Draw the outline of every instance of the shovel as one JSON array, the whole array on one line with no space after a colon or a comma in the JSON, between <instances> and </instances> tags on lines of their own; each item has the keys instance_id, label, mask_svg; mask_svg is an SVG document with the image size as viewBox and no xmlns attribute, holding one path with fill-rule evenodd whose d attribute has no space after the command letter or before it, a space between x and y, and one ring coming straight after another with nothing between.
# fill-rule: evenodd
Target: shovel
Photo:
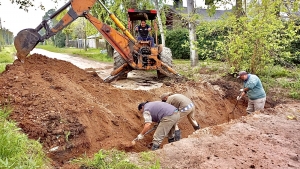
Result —
<instances>
[{"instance_id":1,"label":"shovel","mask_svg":"<svg viewBox=\"0 0 300 169\"><path fill-rule=\"evenodd\" d=\"M155 125L155 126L147 131L143 136L144 136L151 132L157 128L157 125ZM133 146L134 145L136 144L136 140L138 140L138 138L136 138L131 142Z\"/></svg>"},{"instance_id":2,"label":"shovel","mask_svg":"<svg viewBox=\"0 0 300 169\"><path fill-rule=\"evenodd\" d=\"M228 124L230 120L230 119L229 115L232 114L233 114L233 120L234 118L234 111L237 106L239 100L237 100L233 109L232 112L231 111L228 115ZM239 96L241 96L242 92L241 92Z\"/></svg>"}]
</instances>

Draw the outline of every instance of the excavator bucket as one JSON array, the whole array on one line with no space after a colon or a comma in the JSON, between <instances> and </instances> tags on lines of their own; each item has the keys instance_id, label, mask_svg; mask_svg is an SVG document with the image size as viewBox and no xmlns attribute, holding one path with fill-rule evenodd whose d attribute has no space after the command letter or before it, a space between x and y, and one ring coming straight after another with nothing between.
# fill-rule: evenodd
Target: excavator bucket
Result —
<instances>
[{"instance_id":1,"label":"excavator bucket","mask_svg":"<svg viewBox=\"0 0 300 169\"><path fill-rule=\"evenodd\" d=\"M34 49L36 45L40 42L41 36L35 29L24 29L18 33L14 40L14 45L17 51L17 55L16 53L17 58L23 62L28 54Z\"/></svg>"}]
</instances>

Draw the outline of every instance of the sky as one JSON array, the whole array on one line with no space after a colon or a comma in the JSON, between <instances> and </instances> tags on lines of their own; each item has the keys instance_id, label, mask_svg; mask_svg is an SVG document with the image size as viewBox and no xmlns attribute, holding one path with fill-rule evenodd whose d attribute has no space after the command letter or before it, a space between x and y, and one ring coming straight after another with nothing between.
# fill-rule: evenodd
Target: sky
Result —
<instances>
[{"instance_id":1,"label":"sky","mask_svg":"<svg viewBox=\"0 0 300 169\"><path fill-rule=\"evenodd\" d=\"M29 8L29 12L24 11L23 9L19 9L19 7L16 3L12 4L9 0L1 0L0 11L0 15L2 26L3 27L11 31L15 36L20 31L27 28L35 28L42 22L42 18L47 10L54 8L58 9L66 3L63 2L58 3L60 4L59 6L51 1L49 0L45 1L39 0L35 0L34 3L37 7L33 7ZM41 2L42 2L45 7L45 11L44 11L38 7Z\"/></svg>"},{"instance_id":2,"label":"sky","mask_svg":"<svg viewBox=\"0 0 300 169\"><path fill-rule=\"evenodd\" d=\"M59 4L56 4L50 0L34 0L33 2L35 6L36 7L33 7L29 8L29 12L24 11L23 9L19 9L19 7L16 3L12 4L9 0L1 0L0 11L0 16L1 22L3 27L13 32L14 36L16 36L18 32L24 29L29 28L36 28L42 21L42 17L44 16L45 12L52 8L57 9L58 9L64 5L64 4L69 1L63 0L59 0ZM45 11L37 7L42 3L45 7ZM200 6L200 0L195 0L196 2L196 6ZM167 0L167 4L172 4L172 0ZM183 6L186 6L186 0L183 0Z\"/></svg>"}]
</instances>

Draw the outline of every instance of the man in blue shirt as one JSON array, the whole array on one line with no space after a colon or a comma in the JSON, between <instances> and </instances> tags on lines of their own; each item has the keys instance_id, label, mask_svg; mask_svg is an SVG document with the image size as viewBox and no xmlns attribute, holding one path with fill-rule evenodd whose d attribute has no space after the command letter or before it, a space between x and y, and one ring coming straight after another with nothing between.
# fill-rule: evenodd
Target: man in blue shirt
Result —
<instances>
[{"instance_id":1,"label":"man in blue shirt","mask_svg":"<svg viewBox=\"0 0 300 169\"><path fill-rule=\"evenodd\" d=\"M249 74L245 71L240 71L237 77L238 78L242 79L244 82L244 88L242 89L240 89L241 95L237 97L237 100L240 100L246 93L248 96L248 106L246 110L248 114L249 114L256 111L264 109L264 107L266 100L266 94L260 80L257 76L253 74Z\"/></svg>"}]
</instances>

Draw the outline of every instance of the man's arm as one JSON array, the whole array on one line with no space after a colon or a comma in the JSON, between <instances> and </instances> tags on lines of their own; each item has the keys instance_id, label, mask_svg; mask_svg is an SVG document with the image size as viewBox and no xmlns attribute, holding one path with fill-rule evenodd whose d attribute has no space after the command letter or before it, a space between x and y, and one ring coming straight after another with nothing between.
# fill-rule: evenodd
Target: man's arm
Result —
<instances>
[{"instance_id":1,"label":"man's arm","mask_svg":"<svg viewBox=\"0 0 300 169\"><path fill-rule=\"evenodd\" d=\"M148 24L147 26L149 33L151 30L151 28Z\"/></svg>"},{"instance_id":2,"label":"man's arm","mask_svg":"<svg viewBox=\"0 0 300 169\"><path fill-rule=\"evenodd\" d=\"M144 127L140 134L144 135L149 129L150 131L151 125L151 124L152 123L148 122L144 124Z\"/></svg>"}]
</instances>

